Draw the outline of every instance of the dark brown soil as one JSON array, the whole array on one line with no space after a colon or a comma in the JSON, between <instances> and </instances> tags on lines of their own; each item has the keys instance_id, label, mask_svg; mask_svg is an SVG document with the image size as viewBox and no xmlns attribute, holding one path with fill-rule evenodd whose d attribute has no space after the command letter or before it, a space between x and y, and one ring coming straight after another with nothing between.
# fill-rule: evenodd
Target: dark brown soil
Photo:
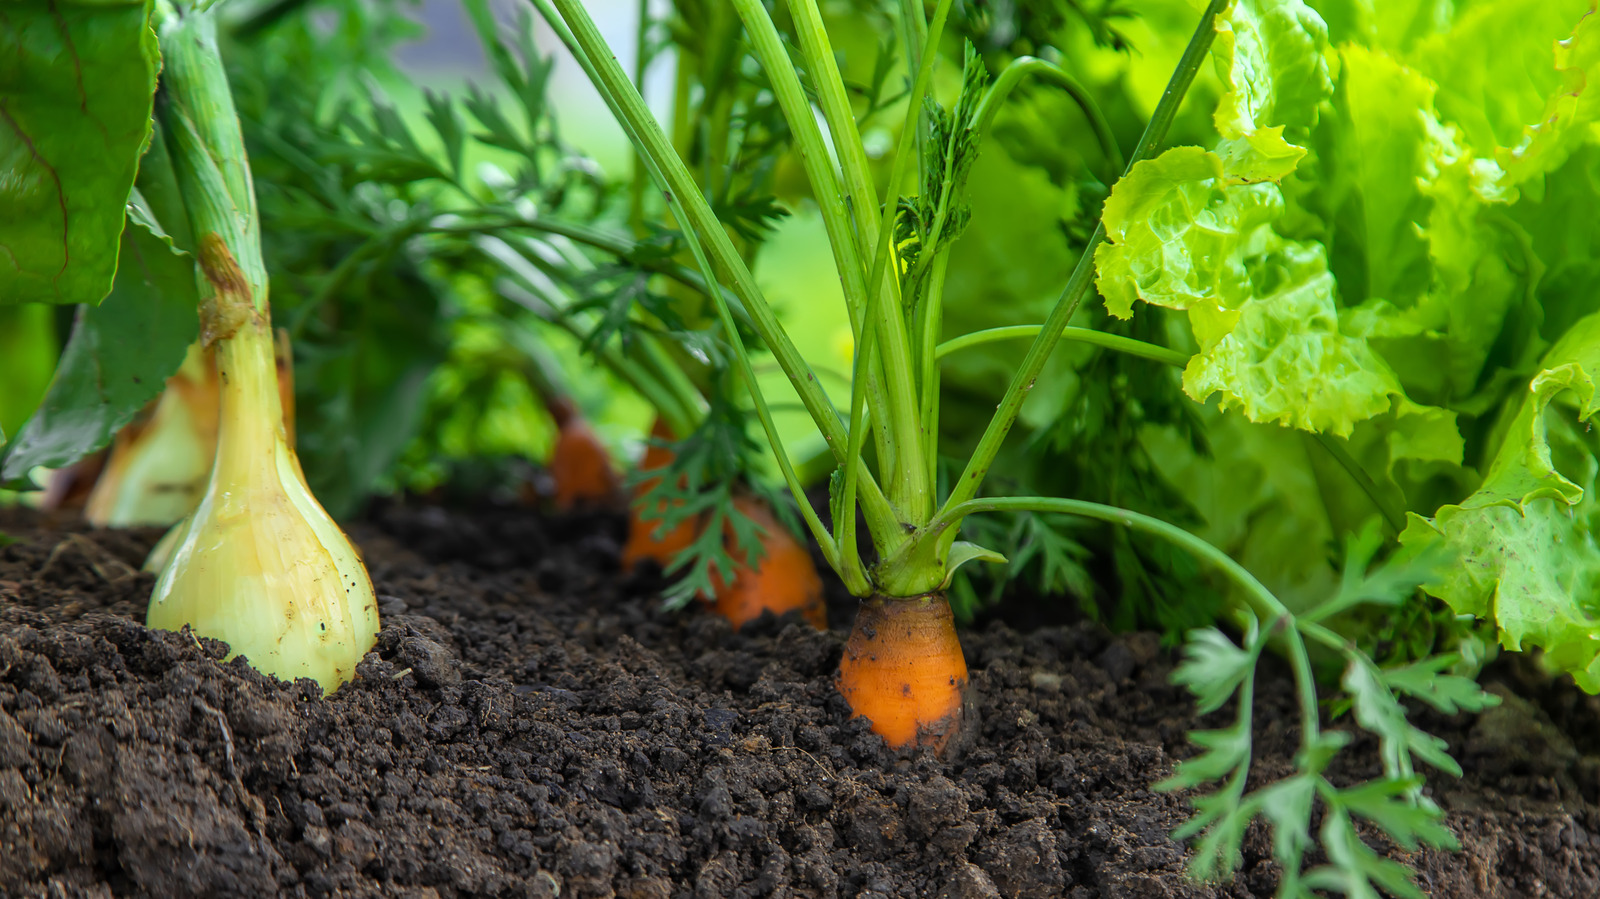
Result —
<instances>
[{"instance_id":1,"label":"dark brown soil","mask_svg":"<svg viewBox=\"0 0 1600 899\"><path fill-rule=\"evenodd\" d=\"M521 511L388 507L354 529L379 591L385 628L356 681L325 700L311 684L285 685L229 662L221 644L142 627L151 577L136 571L157 532L98 532L20 511L0 512L0 529L21 541L0 551L0 896L199 896L858 897L1237 897L1270 895L1276 880L1265 833L1251 833L1241 876L1228 886L1197 886L1184 878L1185 850L1167 836L1187 815L1186 798L1153 792L1197 723L1187 696L1168 682L1171 660L1146 633L1115 638L1088 623L1017 631L1000 620L963 636L982 724L972 749L950 761L896 759L846 711L831 684L852 606L835 587L829 612L841 628L820 634L796 620L762 619L740 633L704 614L660 612L651 579L618 574L616 520L549 520ZM1478 718L1428 719L1468 770L1462 782L1432 781L1466 850L1412 857L1434 897L1600 897L1600 713L1592 697L1532 680L1508 665L1493 676L1523 695ZM1287 766L1295 739L1293 700L1276 677L1263 686L1259 747L1268 765ZM1377 764L1374 746L1358 742L1350 775Z\"/></svg>"}]
</instances>

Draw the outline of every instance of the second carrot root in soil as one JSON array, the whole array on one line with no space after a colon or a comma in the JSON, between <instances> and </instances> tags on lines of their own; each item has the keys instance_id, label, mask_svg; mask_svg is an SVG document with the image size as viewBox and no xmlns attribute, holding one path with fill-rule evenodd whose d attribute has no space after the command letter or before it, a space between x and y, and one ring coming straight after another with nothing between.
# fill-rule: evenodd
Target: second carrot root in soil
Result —
<instances>
[{"instance_id":1,"label":"second carrot root in soil","mask_svg":"<svg viewBox=\"0 0 1600 899\"><path fill-rule=\"evenodd\" d=\"M714 577L714 596L700 598L708 607L729 620L736 629L770 610L776 616L797 609L805 620L821 630L827 626L822 582L807 547L785 528L763 501L742 495L734 500L734 511L752 520L762 530L760 557L753 568L744 564L730 527L724 527L724 539L730 555L735 559L735 573L731 582ZM658 483L658 477L641 481L633 491L634 500L629 509L629 534L621 556L624 568L631 571L648 558L665 567L693 544L705 524L699 519L686 519L662 532L660 515L664 508L646 509L641 501ZM671 465L675 456L665 444L674 436L659 419L652 430L652 441L641 463L641 472L661 471Z\"/></svg>"}]
</instances>

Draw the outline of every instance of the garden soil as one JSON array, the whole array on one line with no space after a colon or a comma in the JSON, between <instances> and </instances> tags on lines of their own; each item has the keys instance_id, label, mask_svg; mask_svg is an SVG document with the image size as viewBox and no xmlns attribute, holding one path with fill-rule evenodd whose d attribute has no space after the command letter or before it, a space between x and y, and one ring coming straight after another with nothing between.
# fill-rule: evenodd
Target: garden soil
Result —
<instances>
[{"instance_id":1,"label":"garden soil","mask_svg":"<svg viewBox=\"0 0 1600 899\"><path fill-rule=\"evenodd\" d=\"M158 531L102 531L20 510L0 512L0 530L18 541L0 550L0 896L294 897L871 897L1134 899L1269 896L1276 883L1265 830L1251 829L1240 874L1227 885L1196 885L1185 878L1186 849L1167 836L1188 814L1188 797L1150 789L1192 750L1185 733L1206 723L1169 679L1173 660L1150 634L1115 636L1037 604L1015 606L963 634L979 723L970 746L952 759L898 758L849 714L831 685L853 606L834 584L829 633L768 616L739 632L703 613L661 611L658 578L619 573L620 518L550 519L515 509L386 504L352 527L380 594L383 631L355 681L325 699L311 683L281 684L225 657L222 644L141 626L152 577L137 570ZM1509 700L1481 716L1423 716L1463 763L1464 779L1429 778L1465 851L1404 854L1433 897L1600 897L1600 707L1593 698L1503 663L1488 679ZM1257 743L1265 779L1287 770L1297 735L1288 679L1275 672L1262 685ZM1339 777L1367 777L1378 769L1376 745L1358 738Z\"/></svg>"}]
</instances>

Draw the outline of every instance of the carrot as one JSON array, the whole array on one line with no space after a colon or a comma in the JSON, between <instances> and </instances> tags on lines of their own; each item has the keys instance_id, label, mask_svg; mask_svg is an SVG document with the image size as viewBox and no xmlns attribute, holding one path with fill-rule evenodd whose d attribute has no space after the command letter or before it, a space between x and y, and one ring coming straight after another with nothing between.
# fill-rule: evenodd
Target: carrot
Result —
<instances>
[{"instance_id":1,"label":"carrot","mask_svg":"<svg viewBox=\"0 0 1600 899\"><path fill-rule=\"evenodd\" d=\"M968 672L947 599L940 592L910 599L869 598L863 601L841 661L836 685L856 716L870 719L874 731L896 750L921 745L941 752L960 728L963 716Z\"/></svg>"},{"instance_id":2,"label":"carrot","mask_svg":"<svg viewBox=\"0 0 1600 899\"><path fill-rule=\"evenodd\" d=\"M630 505L628 538L622 552L621 561L625 570L632 571L642 560L651 559L664 566L693 543L699 533L699 522L688 518L660 535L655 532L661 523L659 517L663 509L659 504L653 517L646 518L640 500L659 483L659 478L652 478L642 482L635 488L633 501ZM675 457L670 449L657 443L650 443L639 468L644 472L660 470L670 465ZM663 420L657 419L650 435L657 441L670 441L673 435Z\"/></svg>"},{"instance_id":3,"label":"carrot","mask_svg":"<svg viewBox=\"0 0 1600 899\"><path fill-rule=\"evenodd\" d=\"M548 468L555 484L554 501L557 508L566 511L583 506L608 505L620 492L620 479L610 460L607 450L584 418L577 413L571 401L564 398L554 398L546 402L558 426L558 435Z\"/></svg>"},{"instance_id":4,"label":"carrot","mask_svg":"<svg viewBox=\"0 0 1600 899\"><path fill-rule=\"evenodd\" d=\"M736 509L758 525L764 532L760 537L762 556L754 569L742 564L742 554L735 545L731 526L724 529L729 553L737 559L735 577L730 585L714 577L715 595L709 605L737 628L769 611L776 615L798 609L807 621L819 629L827 628L822 582L809 551L780 524L766 504L753 498L741 496L734 499Z\"/></svg>"}]
</instances>

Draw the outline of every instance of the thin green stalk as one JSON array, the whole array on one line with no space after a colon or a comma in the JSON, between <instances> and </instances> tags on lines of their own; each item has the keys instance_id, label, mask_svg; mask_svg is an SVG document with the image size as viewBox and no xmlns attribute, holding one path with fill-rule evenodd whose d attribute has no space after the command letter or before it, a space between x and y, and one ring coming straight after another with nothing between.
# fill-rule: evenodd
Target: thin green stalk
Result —
<instances>
[{"instance_id":1,"label":"thin green stalk","mask_svg":"<svg viewBox=\"0 0 1600 899\"><path fill-rule=\"evenodd\" d=\"M1315 433L1311 435L1352 478L1363 490L1397 534L1405 530L1406 525L1405 510L1394 505L1358 461L1353 458L1341 442L1324 433Z\"/></svg>"},{"instance_id":2,"label":"thin green stalk","mask_svg":"<svg viewBox=\"0 0 1600 899\"><path fill-rule=\"evenodd\" d=\"M886 415L874 411L874 419L883 423L880 430L892 435L892 458L880 457L880 470L892 502L910 525L920 525L931 515L935 501L933 486L923 466L922 434L915 383L915 373L897 276L880 281L876 276L866 284L876 301L872 308L878 319ZM859 236L859 253L877 246L882 228L873 212L880 207L870 168L850 104L816 0L791 0L790 7L803 58L838 156L846 192L856 214L854 235ZM747 31L770 30L777 35L759 0L734 0L745 19ZM784 73L772 73L779 59L762 56L771 76L799 81L786 54L780 54ZM914 91L908 101L920 109L920 93ZM744 14L745 7L753 7L759 16ZM892 207L888 227L892 233ZM934 52L926 60L930 68Z\"/></svg>"},{"instance_id":3,"label":"thin green stalk","mask_svg":"<svg viewBox=\"0 0 1600 899\"><path fill-rule=\"evenodd\" d=\"M647 399L679 435L689 433L702 419L704 411L703 397L682 368L671 359L655 333L640 333L628 348L627 356L608 346L596 348L597 357ZM548 323L562 329L582 342L589 336L569 314L571 288L564 289L552 278L551 284L560 297L528 278L515 268L510 268L507 273L513 277L518 288L531 294L538 305L511 299ZM500 258L499 246L535 268L543 269L542 264L518 248L499 238L484 237L478 247L493 258Z\"/></svg>"},{"instance_id":4,"label":"thin green stalk","mask_svg":"<svg viewBox=\"0 0 1600 899\"><path fill-rule=\"evenodd\" d=\"M871 592L871 583L857 549L855 507L861 471L864 465L862 458L866 430L865 415L865 375L877 365L877 317L866 316L863 326L862 341L857 351L852 372L848 459L843 466L843 489L834 522L835 531L845 570L841 570L841 576L861 590L852 589L853 595L864 596ZM869 520L869 530L877 531Z\"/></svg>"},{"instance_id":5,"label":"thin green stalk","mask_svg":"<svg viewBox=\"0 0 1600 899\"><path fill-rule=\"evenodd\" d=\"M642 234L644 226L644 198L648 177L642 155L636 148L632 161L632 175L629 185L629 224L636 236ZM637 23L635 34L635 66L633 75L636 88L642 93L648 64L646 56L650 21L649 10L650 0L640 0L636 3Z\"/></svg>"},{"instance_id":6,"label":"thin green stalk","mask_svg":"<svg viewBox=\"0 0 1600 899\"><path fill-rule=\"evenodd\" d=\"M1062 339L1096 346L1180 368L1186 367L1192 357L1178 351L1134 339L1080 327L1068 327L1063 330ZM1310 434L1351 477L1369 498L1397 534L1405 528L1405 512L1388 500L1372 477L1337 440L1325 434ZM1043 326L1021 325L988 329L963 335L938 345L934 355L940 359L954 352L992 342L1037 336Z\"/></svg>"},{"instance_id":7,"label":"thin green stalk","mask_svg":"<svg viewBox=\"0 0 1600 899\"><path fill-rule=\"evenodd\" d=\"M1297 686L1302 723L1301 746L1308 749L1317 743L1320 729L1315 678L1299 623L1293 613L1245 568L1217 547L1178 526L1154 517L1107 505L1079 500L1035 497L971 499L944 509L928 528L955 530L960 521L969 515L984 512L1037 512L1065 514L1107 522L1162 538L1216 567L1242 588L1246 601L1269 633L1277 629L1282 635Z\"/></svg>"},{"instance_id":8,"label":"thin green stalk","mask_svg":"<svg viewBox=\"0 0 1600 899\"><path fill-rule=\"evenodd\" d=\"M675 53L674 91L672 112L673 118L671 132L671 140L675 149L681 155L687 157L692 139L692 133L690 123L690 110L692 89L691 74L695 67L696 56L680 46Z\"/></svg>"},{"instance_id":9,"label":"thin green stalk","mask_svg":"<svg viewBox=\"0 0 1600 899\"><path fill-rule=\"evenodd\" d=\"M585 71L632 142L646 150L645 158L679 220L689 229L684 233L694 246L694 229L707 236L711 253L733 282L734 293L746 303L752 328L760 334L797 393L836 460L843 463L848 442L843 425L806 362L764 299L743 259L733 249L728 236L658 124L616 64L589 15L571 0L533 0L534 5ZM862 479L862 509L870 520L898 522L885 494L869 472ZM893 549L906 539L903 534L885 529L873 533L880 553ZM773 451L782 463L782 444L774 439ZM718 306L726 306L721 291L714 291ZM569 29L568 21L577 22L581 29ZM742 353L742 345L733 340L734 349ZM805 494L797 493L797 499L805 505Z\"/></svg>"},{"instance_id":10,"label":"thin green stalk","mask_svg":"<svg viewBox=\"0 0 1600 899\"><path fill-rule=\"evenodd\" d=\"M1084 114L1106 159L1113 178L1124 169L1124 161L1109 124L1093 98L1083 86L1057 65L1037 57L1021 56L1008 64L981 101L976 117L975 129L981 134L985 133L1003 104L1022 79L1030 75L1038 75L1066 91Z\"/></svg>"},{"instance_id":11,"label":"thin green stalk","mask_svg":"<svg viewBox=\"0 0 1600 899\"><path fill-rule=\"evenodd\" d=\"M907 61L908 71L918 71L922 66L922 61L928 53L937 54L937 45L928 46L929 25L924 16L924 0L901 0L899 17L907 48ZM928 123L919 115L915 121L915 131L920 184L921 166L924 156L922 152L928 139ZM921 109L921 99L916 91L911 95L914 108ZM889 188L892 196L897 187L892 182ZM925 52L924 47L930 47Z\"/></svg>"},{"instance_id":12,"label":"thin green stalk","mask_svg":"<svg viewBox=\"0 0 1600 899\"><path fill-rule=\"evenodd\" d=\"M1106 234L1102 223L1096 229L1079 259L1064 290L1009 385L997 411L980 440L959 480L954 483L944 508L949 509L973 499L1035 382L1077 308L1092 286L1094 274L1093 253ZM1215 37L1214 20L1230 0L1211 0L1200 21L1128 164L1128 169L1150 155L1164 139L1183 99Z\"/></svg>"},{"instance_id":13,"label":"thin green stalk","mask_svg":"<svg viewBox=\"0 0 1600 899\"><path fill-rule=\"evenodd\" d=\"M798 148L822 216L850 312L853 332L859 344L864 336L862 324L873 308L856 237L856 229L846 203L844 190L827 151L827 145L792 62L775 27L760 0L733 0L754 52L763 65ZM869 407L874 411L873 420L888 423L893 419L896 392L890 358L883 365L864 368ZM880 459L891 460L902 454L903 433L890 426L879 426L874 432ZM887 485L892 503L899 506L898 487L891 481ZM898 521L882 521L879 529L898 527ZM878 339L884 339L880 328Z\"/></svg>"},{"instance_id":14,"label":"thin green stalk","mask_svg":"<svg viewBox=\"0 0 1600 899\"><path fill-rule=\"evenodd\" d=\"M551 0L535 0L536 5L576 56L652 167L674 212L687 227L684 233L708 283L715 283L714 271L697 235L703 236L752 316L752 323L785 371L819 429L840 454L846 442L841 423L811 371L765 301L748 270L662 130L620 68L583 6L576 0L552 0L559 17L550 7ZM808 525L832 566L838 567L838 554L831 535L821 524L794 471L753 374L729 307L718 291L713 293L716 307L776 459ZM866 497L882 514L888 512L886 499L871 482Z\"/></svg>"},{"instance_id":15,"label":"thin green stalk","mask_svg":"<svg viewBox=\"0 0 1600 899\"><path fill-rule=\"evenodd\" d=\"M1181 368L1187 365L1192 357L1178 351L1135 339L1070 325L1064 329L1060 339L1088 344ZM1036 337L1044 328L1040 325L1020 325L993 328L969 333L938 344L934 354L939 359L968 348L1000 341Z\"/></svg>"},{"instance_id":16,"label":"thin green stalk","mask_svg":"<svg viewBox=\"0 0 1600 899\"><path fill-rule=\"evenodd\" d=\"M843 470L843 488L840 504L842 525L841 538L842 553L854 554L854 514L857 492L857 481L864 463L862 456L863 435L866 427L862 397L865 386L858 378L853 381L849 430L850 446ZM915 124L920 119L921 97L927 88L936 54L936 43L949 9L950 0L941 0L935 15L935 25L908 100L906 118L899 136L889 182L891 195L897 192L909 158ZM876 286L886 275L889 262L894 210L890 204L885 204L883 220L874 254L873 272L866 283ZM858 367L871 372L875 361L871 352L875 344L876 326L863 327L863 338L858 349ZM875 535L881 526L898 527L897 522L876 523L869 514L868 522ZM879 466L891 464L892 460L883 455L880 445ZM869 296L869 303L882 296L882 291L873 291ZM868 323L876 323L878 318L870 314L865 317ZM888 276L897 280L899 272L889 272ZM888 556L880 544L879 557ZM859 361L864 357L869 361L864 366Z\"/></svg>"},{"instance_id":17,"label":"thin green stalk","mask_svg":"<svg viewBox=\"0 0 1600 899\"><path fill-rule=\"evenodd\" d=\"M921 390L921 419L926 429L924 443L926 455L925 461L930 478L936 478L939 429L941 370L938 361L938 344L942 331L942 298L950 254L944 249L935 257L928 281L928 294L922 316L921 346L919 356L921 371L919 382Z\"/></svg>"},{"instance_id":18,"label":"thin green stalk","mask_svg":"<svg viewBox=\"0 0 1600 899\"><path fill-rule=\"evenodd\" d=\"M180 13L165 0L157 6L156 20L163 60L161 104L157 107L169 145L175 175L188 212L197 247L203 255L207 236L218 238L237 264L257 309L267 308L267 276L260 246L260 225L241 130L219 51L214 13ZM205 297L214 292L204 277L200 283Z\"/></svg>"}]
</instances>

